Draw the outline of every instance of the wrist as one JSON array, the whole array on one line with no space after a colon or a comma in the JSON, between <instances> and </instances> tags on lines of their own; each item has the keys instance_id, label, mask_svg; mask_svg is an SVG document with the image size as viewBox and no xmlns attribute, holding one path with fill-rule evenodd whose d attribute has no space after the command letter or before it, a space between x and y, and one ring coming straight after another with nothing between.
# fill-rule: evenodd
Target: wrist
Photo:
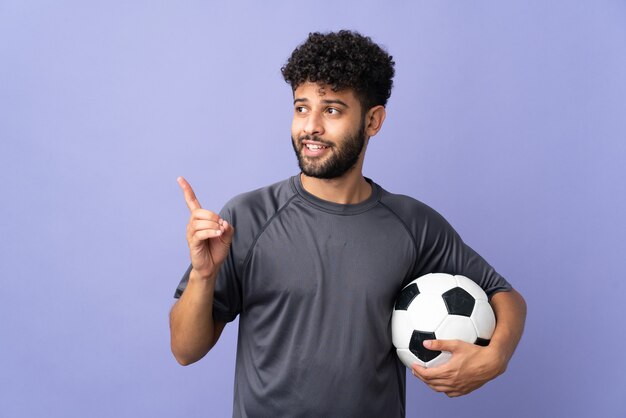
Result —
<instances>
[{"instance_id":1,"label":"wrist","mask_svg":"<svg viewBox=\"0 0 626 418\"><path fill-rule=\"evenodd\" d=\"M189 281L192 282L190 281L201 283L209 283L213 284L214 283L216 278L216 274L211 274L199 271L193 268L192 269L189 276Z\"/></svg>"}]
</instances>

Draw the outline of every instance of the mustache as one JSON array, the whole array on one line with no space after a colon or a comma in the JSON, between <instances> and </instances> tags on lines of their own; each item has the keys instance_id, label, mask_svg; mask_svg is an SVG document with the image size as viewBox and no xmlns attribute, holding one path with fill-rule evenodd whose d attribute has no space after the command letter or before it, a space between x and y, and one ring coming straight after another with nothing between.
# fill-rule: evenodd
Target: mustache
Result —
<instances>
[{"instance_id":1,"label":"mustache","mask_svg":"<svg viewBox=\"0 0 626 418\"><path fill-rule=\"evenodd\" d=\"M305 140L318 142L326 146L331 147L335 145L333 143L318 136L314 135L303 135L298 137L298 140L300 144Z\"/></svg>"}]
</instances>

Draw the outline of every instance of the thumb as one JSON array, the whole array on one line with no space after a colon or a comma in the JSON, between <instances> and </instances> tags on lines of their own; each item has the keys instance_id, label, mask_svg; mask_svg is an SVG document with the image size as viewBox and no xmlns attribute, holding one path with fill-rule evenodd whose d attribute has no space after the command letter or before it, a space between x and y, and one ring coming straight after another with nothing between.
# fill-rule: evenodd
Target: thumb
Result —
<instances>
[{"instance_id":1,"label":"thumb","mask_svg":"<svg viewBox=\"0 0 626 418\"><path fill-rule=\"evenodd\" d=\"M232 243L233 236L234 234L234 227L229 223L225 220L223 220L222 227L223 225L223 230L222 234L220 238L224 244L229 245Z\"/></svg>"},{"instance_id":2,"label":"thumb","mask_svg":"<svg viewBox=\"0 0 626 418\"><path fill-rule=\"evenodd\" d=\"M423 343L424 347L429 350L436 351L445 351L452 352L456 350L458 346L458 340L425 340Z\"/></svg>"}]
</instances>

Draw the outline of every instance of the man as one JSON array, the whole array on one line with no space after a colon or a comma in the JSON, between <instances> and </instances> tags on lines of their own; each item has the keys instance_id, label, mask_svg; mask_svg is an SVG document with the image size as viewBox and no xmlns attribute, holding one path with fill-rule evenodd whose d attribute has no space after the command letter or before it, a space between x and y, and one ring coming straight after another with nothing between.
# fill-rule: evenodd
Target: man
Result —
<instances>
[{"instance_id":1,"label":"man","mask_svg":"<svg viewBox=\"0 0 626 418\"><path fill-rule=\"evenodd\" d=\"M451 226L436 212L412 198L391 194L361 174L368 141L382 128L394 73L392 57L369 39L351 31L324 34L314 33L294 51L281 72L293 89L294 105L291 139L302 173L282 182L233 198L218 215L201 207L190 185L183 178L178 179L191 213L187 234L192 263L179 285L170 319L172 352L184 366L202 358L218 340L225 324L240 316L235 383L234 416L397 417L405 416L405 372L391 343L390 320L395 297L403 286L418 276L432 272L462 274L473 279L487 292L499 322L488 348L456 341L426 341L428 349L452 351L452 359L445 365L428 370L415 365L412 373L435 390L457 397L470 392L503 372L522 334L526 308L522 297L454 232Z\"/></svg>"}]
</instances>

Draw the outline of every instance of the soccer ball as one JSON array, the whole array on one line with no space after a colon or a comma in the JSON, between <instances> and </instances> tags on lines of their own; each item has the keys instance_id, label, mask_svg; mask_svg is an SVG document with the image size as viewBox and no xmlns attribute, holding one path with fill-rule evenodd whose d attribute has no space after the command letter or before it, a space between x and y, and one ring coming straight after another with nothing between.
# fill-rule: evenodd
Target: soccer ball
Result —
<instances>
[{"instance_id":1,"label":"soccer ball","mask_svg":"<svg viewBox=\"0 0 626 418\"><path fill-rule=\"evenodd\" d=\"M485 293L475 282L464 276L439 273L431 273L417 278L403 288L396 300L392 317L392 340L401 361L410 369L414 363L427 367L434 367L446 363L451 357L451 352L427 350L423 345L424 340L439 339L447 340L454 339L483 346L488 345L496 325L495 316Z\"/></svg>"}]
</instances>

